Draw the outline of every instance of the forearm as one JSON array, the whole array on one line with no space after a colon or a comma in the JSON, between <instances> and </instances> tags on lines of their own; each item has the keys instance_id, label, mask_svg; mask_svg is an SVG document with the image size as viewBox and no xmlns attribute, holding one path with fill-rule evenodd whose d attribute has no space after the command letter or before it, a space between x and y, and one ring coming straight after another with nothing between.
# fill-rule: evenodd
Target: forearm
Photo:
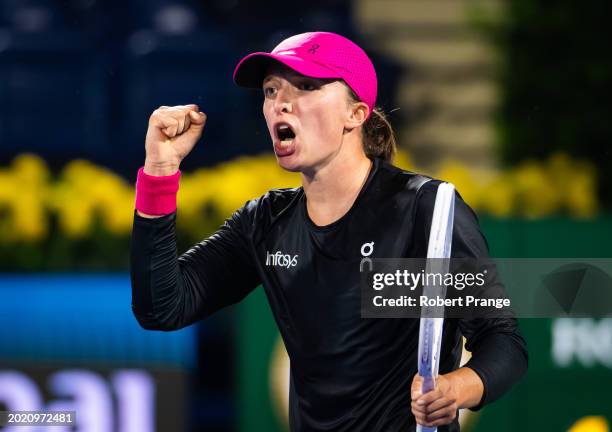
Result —
<instances>
[{"instance_id":1,"label":"forearm","mask_svg":"<svg viewBox=\"0 0 612 432\"><path fill-rule=\"evenodd\" d=\"M135 215L132 235L130 264L132 288L132 309L138 321L145 329L170 330L182 327L181 313L183 298L181 274L177 260L177 247L176 249L174 214L152 219L146 219Z\"/></svg>"},{"instance_id":2,"label":"forearm","mask_svg":"<svg viewBox=\"0 0 612 432\"><path fill-rule=\"evenodd\" d=\"M515 384L520 380L527 370L528 360L525 342L517 332L500 332L489 333L479 338L472 351L472 358L465 366L477 374L484 386L482 398L479 403L470 407L477 410L486 404L496 400L504 394Z\"/></svg>"}]
</instances>

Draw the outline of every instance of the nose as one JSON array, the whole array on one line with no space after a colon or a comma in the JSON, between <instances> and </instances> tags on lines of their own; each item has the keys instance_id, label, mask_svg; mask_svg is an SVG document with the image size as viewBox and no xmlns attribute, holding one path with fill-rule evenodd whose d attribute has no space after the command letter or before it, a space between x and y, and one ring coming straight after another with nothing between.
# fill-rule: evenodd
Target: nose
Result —
<instances>
[{"instance_id":1,"label":"nose","mask_svg":"<svg viewBox=\"0 0 612 432\"><path fill-rule=\"evenodd\" d=\"M289 93L289 89L283 86L283 87L277 90L274 107L276 112L280 114L281 113L292 113L292 105Z\"/></svg>"}]
</instances>

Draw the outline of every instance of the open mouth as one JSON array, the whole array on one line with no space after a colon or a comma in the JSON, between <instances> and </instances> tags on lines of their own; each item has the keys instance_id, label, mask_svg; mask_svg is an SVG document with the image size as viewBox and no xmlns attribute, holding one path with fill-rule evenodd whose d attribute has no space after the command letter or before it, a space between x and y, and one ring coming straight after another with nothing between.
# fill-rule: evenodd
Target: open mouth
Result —
<instances>
[{"instance_id":1,"label":"open mouth","mask_svg":"<svg viewBox=\"0 0 612 432\"><path fill-rule=\"evenodd\" d=\"M295 134L294 132L289 125L285 124L281 124L276 127L276 132L278 137L281 142L294 140L293 139L295 138Z\"/></svg>"}]
</instances>

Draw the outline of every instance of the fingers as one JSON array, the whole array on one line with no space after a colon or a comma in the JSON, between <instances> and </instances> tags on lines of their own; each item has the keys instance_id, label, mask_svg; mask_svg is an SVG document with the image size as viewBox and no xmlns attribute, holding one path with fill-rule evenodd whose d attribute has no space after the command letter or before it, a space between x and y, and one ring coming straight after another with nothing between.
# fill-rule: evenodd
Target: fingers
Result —
<instances>
[{"instance_id":1,"label":"fingers","mask_svg":"<svg viewBox=\"0 0 612 432\"><path fill-rule=\"evenodd\" d=\"M418 423L429 427L445 425L453 421L457 414L457 408L456 404L449 400L439 400L438 402L437 408L433 408L430 406L426 406L418 405L414 400L411 404L411 410L415 417Z\"/></svg>"},{"instance_id":2,"label":"fingers","mask_svg":"<svg viewBox=\"0 0 612 432\"><path fill-rule=\"evenodd\" d=\"M423 377L421 376L418 373L414 375L411 386L411 399L414 400L418 399L422 394Z\"/></svg>"},{"instance_id":3,"label":"fingers","mask_svg":"<svg viewBox=\"0 0 612 432\"><path fill-rule=\"evenodd\" d=\"M426 393L419 397L416 401L418 405L427 406L431 404L433 402L439 399L443 396L443 394L440 389L437 386L436 388Z\"/></svg>"},{"instance_id":4,"label":"fingers","mask_svg":"<svg viewBox=\"0 0 612 432\"><path fill-rule=\"evenodd\" d=\"M414 414L416 422L421 425L428 427L435 427L448 425L454 421L456 417L456 413L453 412L443 417L433 420L432 421L430 417L418 414Z\"/></svg>"},{"instance_id":5,"label":"fingers","mask_svg":"<svg viewBox=\"0 0 612 432\"><path fill-rule=\"evenodd\" d=\"M456 411L457 407L453 400L446 398L441 398L434 403L427 406L419 405L418 403L414 402L411 403L412 410L422 414L426 416L430 421L439 418L446 416L452 412Z\"/></svg>"},{"instance_id":6,"label":"fingers","mask_svg":"<svg viewBox=\"0 0 612 432\"><path fill-rule=\"evenodd\" d=\"M185 120L189 118L189 115L180 115L177 119L178 123L177 134L181 134L185 129L186 125L187 127L187 121Z\"/></svg>"},{"instance_id":7,"label":"fingers","mask_svg":"<svg viewBox=\"0 0 612 432\"><path fill-rule=\"evenodd\" d=\"M199 112L199 107L195 104L190 104L170 107L168 106L161 106L153 112L150 118L150 123L159 128L167 137L171 138L180 135L190 129L192 123L201 127L204 124L206 117L203 113Z\"/></svg>"},{"instance_id":8,"label":"fingers","mask_svg":"<svg viewBox=\"0 0 612 432\"><path fill-rule=\"evenodd\" d=\"M456 416L457 415L453 414L442 418L431 421L428 417L420 416L415 415L415 419L417 423L423 426L430 427L434 427L443 426L447 425L451 423L455 420Z\"/></svg>"},{"instance_id":9,"label":"fingers","mask_svg":"<svg viewBox=\"0 0 612 432\"><path fill-rule=\"evenodd\" d=\"M163 126L166 126L162 129L164 133L164 134L170 138L177 136L179 124L177 119L172 117L162 117L161 120Z\"/></svg>"},{"instance_id":10,"label":"fingers","mask_svg":"<svg viewBox=\"0 0 612 432\"><path fill-rule=\"evenodd\" d=\"M189 113L190 115L190 119L193 124L202 125L205 123L206 119L206 115L202 112L191 111Z\"/></svg>"},{"instance_id":11,"label":"fingers","mask_svg":"<svg viewBox=\"0 0 612 432\"><path fill-rule=\"evenodd\" d=\"M453 410L458 409L455 405L455 401L452 399L444 396L434 401L430 404L425 406L425 412L429 415L434 416L438 412L446 410L449 406Z\"/></svg>"},{"instance_id":12,"label":"fingers","mask_svg":"<svg viewBox=\"0 0 612 432\"><path fill-rule=\"evenodd\" d=\"M411 410L419 424L429 427L446 425L453 421L456 417L458 408L457 401L455 396L444 379L440 379L436 384L436 388L424 394L422 392L422 388L423 378L417 374L413 379L411 387Z\"/></svg>"}]
</instances>

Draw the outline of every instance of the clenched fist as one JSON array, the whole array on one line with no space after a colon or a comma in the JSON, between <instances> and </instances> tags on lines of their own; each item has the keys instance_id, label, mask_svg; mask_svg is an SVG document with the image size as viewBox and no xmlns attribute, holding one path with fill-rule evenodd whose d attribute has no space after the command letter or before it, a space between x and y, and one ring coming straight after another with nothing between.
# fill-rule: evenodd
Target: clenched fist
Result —
<instances>
[{"instance_id":1,"label":"clenched fist","mask_svg":"<svg viewBox=\"0 0 612 432\"><path fill-rule=\"evenodd\" d=\"M156 176L170 175L175 173L179 168L181 162L193 148L201 136L206 120L206 115L199 111L199 107L194 104L169 107L162 106L155 110L150 117L145 143L146 157L144 168L145 173Z\"/></svg>"}]
</instances>

